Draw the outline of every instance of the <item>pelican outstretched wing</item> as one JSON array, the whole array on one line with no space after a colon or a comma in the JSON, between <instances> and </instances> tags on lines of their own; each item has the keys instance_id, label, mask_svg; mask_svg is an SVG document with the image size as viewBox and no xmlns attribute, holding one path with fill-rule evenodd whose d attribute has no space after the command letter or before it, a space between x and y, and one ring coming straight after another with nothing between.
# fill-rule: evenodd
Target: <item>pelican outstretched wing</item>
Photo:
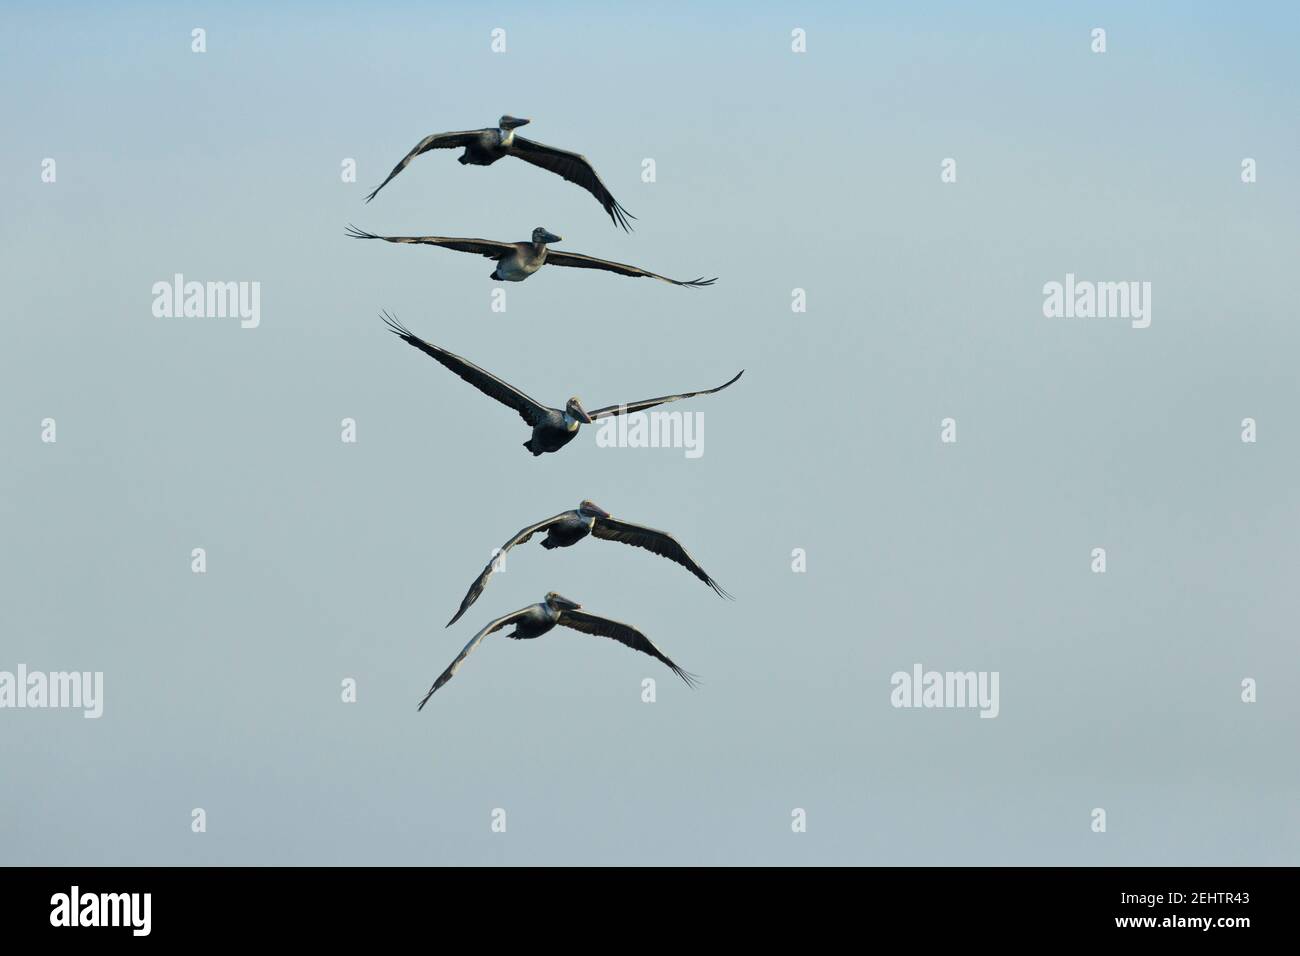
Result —
<instances>
[{"instance_id":1,"label":"pelican outstretched wing","mask_svg":"<svg viewBox=\"0 0 1300 956\"><path fill-rule=\"evenodd\" d=\"M364 231L349 223L346 233L349 237L364 239L379 239L387 242L407 244L426 244L479 255L492 259L498 259L515 251L515 245L511 243L473 238L441 237L435 236L384 236Z\"/></svg>"},{"instance_id":2,"label":"pelican outstretched wing","mask_svg":"<svg viewBox=\"0 0 1300 956\"><path fill-rule=\"evenodd\" d=\"M690 287L700 287L709 286L716 282L716 278L705 279L701 278L685 281L676 280L633 266L575 253L562 252L547 248L546 264L567 267L604 270L631 277L650 277L679 286Z\"/></svg>"},{"instance_id":3,"label":"pelican outstretched wing","mask_svg":"<svg viewBox=\"0 0 1300 956\"><path fill-rule=\"evenodd\" d=\"M428 151L436 149L455 148L466 146L476 140L484 131L476 130L473 131L451 132L429 135L420 141L393 169L384 181L365 198L365 202L369 203L385 185L406 168L412 159Z\"/></svg>"},{"instance_id":4,"label":"pelican outstretched wing","mask_svg":"<svg viewBox=\"0 0 1300 956\"><path fill-rule=\"evenodd\" d=\"M683 670L665 655L642 633L629 625L601 617L579 610L562 610L559 616L558 624L581 632L611 638L630 648L652 656L666 665L689 686L694 687L698 679L695 675Z\"/></svg>"},{"instance_id":5,"label":"pelican outstretched wing","mask_svg":"<svg viewBox=\"0 0 1300 956\"><path fill-rule=\"evenodd\" d=\"M516 135L508 152L518 158L552 172L588 191L597 199L615 224L630 232L628 220L637 218L626 211L614 198L587 159L580 154L545 145Z\"/></svg>"},{"instance_id":6,"label":"pelican outstretched wing","mask_svg":"<svg viewBox=\"0 0 1300 956\"><path fill-rule=\"evenodd\" d=\"M453 661L436 680L419 704L417 710L422 710L431 696L454 676L464 661L481 642L488 635L507 626L527 614L530 609L526 607L499 618L489 624L477 633L465 646Z\"/></svg>"},{"instance_id":7,"label":"pelican outstretched wing","mask_svg":"<svg viewBox=\"0 0 1300 956\"><path fill-rule=\"evenodd\" d=\"M593 419L641 411L661 404L668 403L697 396L715 393L726 388L738 380L743 374L743 369L737 375L727 382L715 388L654 398L616 405L602 407L588 412L589 416Z\"/></svg>"},{"instance_id":8,"label":"pelican outstretched wing","mask_svg":"<svg viewBox=\"0 0 1300 956\"><path fill-rule=\"evenodd\" d=\"M519 390L467 360L420 338L412 333L386 312L380 314L387 326L404 341L426 353L483 393L516 410L527 424L534 426L544 419L549 409Z\"/></svg>"},{"instance_id":9,"label":"pelican outstretched wing","mask_svg":"<svg viewBox=\"0 0 1300 956\"><path fill-rule=\"evenodd\" d=\"M462 601L459 609L446 626L449 627L455 623L481 595L497 566L498 559L515 546L527 542L534 534L547 528L561 519L568 512L563 512L522 529L503 545L473 583Z\"/></svg>"},{"instance_id":10,"label":"pelican outstretched wing","mask_svg":"<svg viewBox=\"0 0 1300 956\"><path fill-rule=\"evenodd\" d=\"M645 549L681 565L714 590L720 596L726 598L732 597L706 573L673 536L665 532L609 517L596 517L592 533L598 538L618 542Z\"/></svg>"}]
</instances>

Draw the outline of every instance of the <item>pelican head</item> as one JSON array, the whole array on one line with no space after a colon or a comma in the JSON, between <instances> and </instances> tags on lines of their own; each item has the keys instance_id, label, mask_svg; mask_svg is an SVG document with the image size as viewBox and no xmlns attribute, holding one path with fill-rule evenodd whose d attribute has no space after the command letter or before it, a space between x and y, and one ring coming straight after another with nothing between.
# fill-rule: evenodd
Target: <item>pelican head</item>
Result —
<instances>
[{"instance_id":1,"label":"pelican head","mask_svg":"<svg viewBox=\"0 0 1300 956\"><path fill-rule=\"evenodd\" d=\"M565 610L573 610L581 608L581 605L577 602L564 597L556 592L548 592L545 597L545 603L551 608L558 611Z\"/></svg>"},{"instance_id":2,"label":"pelican head","mask_svg":"<svg viewBox=\"0 0 1300 956\"><path fill-rule=\"evenodd\" d=\"M584 517L602 517L607 518L612 517L609 513L588 499L584 499L580 503L578 510Z\"/></svg>"},{"instance_id":3,"label":"pelican head","mask_svg":"<svg viewBox=\"0 0 1300 956\"><path fill-rule=\"evenodd\" d=\"M506 130L511 130L529 124L531 121L525 118L519 118L508 115L502 115L499 121L500 128Z\"/></svg>"},{"instance_id":4,"label":"pelican head","mask_svg":"<svg viewBox=\"0 0 1300 956\"><path fill-rule=\"evenodd\" d=\"M545 228L539 226L532 231L532 242L538 246L562 241L562 237L550 232Z\"/></svg>"},{"instance_id":5,"label":"pelican head","mask_svg":"<svg viewBox=\"0 0 1300 956\"><path fill-rule=\"evenodd\" d=\"M565 410L568 416L581 423L586 424L592 423L593 419L583 406L579 398L575 396L570 398L566 404Z\"/></svg>"}]
</instances>

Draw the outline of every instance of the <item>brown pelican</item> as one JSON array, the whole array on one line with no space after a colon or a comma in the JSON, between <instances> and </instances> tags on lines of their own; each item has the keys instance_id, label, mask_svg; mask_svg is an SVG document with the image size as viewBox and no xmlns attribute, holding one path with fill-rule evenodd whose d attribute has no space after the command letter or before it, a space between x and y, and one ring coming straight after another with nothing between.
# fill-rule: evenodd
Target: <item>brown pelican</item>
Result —
<instances>
[{"instance_id":1,"label":"brown pelican","mask_svg":"<svg viewBox=\"0 0 1300 956\"><path fill-rule=\"evenodd\" d=\"M561 237L542 227L533 229L531 241L514 243L473 238L458 238L433 236L411 237L380 236L349 225L347 233L351 238L380 239L388 242L439 246L457 251L478 254L498 262L489 277L499 281L523 281L546 264L560 266L609 271L629 277L648 277L685 287L711 286L717 278L678 281L637 267L574 253L558 252L548 249L548 244L561 241Z\"/></svg>"},{"instance_id":2,"label":"brown pelican","mask_svg":"<svg viewBox=\"0 0 1300 956\"><path fill-rule=\"evenodd\" d=\"M563 410L544 406L524 393L464 358L417 337L386 312L381 315L390 329L404 341L424 352L485 394L516 410L533 431L530 440L522 444L535 456L557 451L576 437L580 426L600 418L636 412L662 404L717 392L729 386L741 377L743 370L726 383L714 388L602 407L588 412L577 397L571 397Z\"/></svg>"},{"instance_id":3,"label":"brown pelican","mask_svg":"<svg viewBox=\"0 0 1300 956\"><path fill-rule=\"evenodd\" d=\"M434 683L417 708L422 709L432 695L453 677L463 662L487 635L513 624L516 630L505 636L517 639L530 639L542 636L558 625L586 633L611 638L630 648L647 654L664 663L689 686L694 686L697 678L679 667L653 645L646 636L631 626L582 611L581 605L554 592L548 592L541 603L533 604L492 621L475 635Z\"/></svg>"},{"instance_id":4,"label":"brown pelican","mask_svg":"<svg viewBox=\"0 0 1300 956\"><path fill-rule=\"evenodd\" d=\"M366 197L365 202L370 202L381 189L407 166L412 159L430 150L464 148L464 152L457 160L463 165L489 166L505 156L512 156L554 173L586 190L597 199L616 225L630 231L628 219L633 217L611 195L588 160L582 155L528 140L513 131L531 121L506 115L501 117L497 128L433 134L420 141L401 161L375 190Z\"/></svg>"},{"instance_id":5,"label":"brown pelican","mask_svg":"<svg viewBox=\"0 0 1300 956\"><path fill-rule=\"evenodd\" d=\"M499 549L498 555L502 556L514 546L526 543L535 533L546 532L542 548L551 549L572 546L589 535L646 549L681 565L723 597L730 597L691 557L682 545L669 533L616 519L590 500L583 500L576 509L566 511L523 528ZM448 627L455 623L480 596L497 566L498 558L494 556L471 586L454 617L448 623Z\"/></svg>"}]
</instances>

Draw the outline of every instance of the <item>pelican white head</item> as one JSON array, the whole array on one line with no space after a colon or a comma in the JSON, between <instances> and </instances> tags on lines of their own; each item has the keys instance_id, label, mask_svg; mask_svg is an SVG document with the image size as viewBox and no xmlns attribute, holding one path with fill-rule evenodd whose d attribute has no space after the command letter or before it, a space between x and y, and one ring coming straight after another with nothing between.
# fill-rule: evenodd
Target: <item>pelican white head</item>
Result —
<instances>
[{"instance_id":1,"label":"pelican white head","mask_svg":"<svg viewBox=\"0 0 1300 956\"><path fill-rule=\"evenodd\" d=\"M566 416L573 421L584 424L589 424L593 422L593 419L583 406L579 398L575 396L569 399L565 408Z\"/></svg>"},{"instance_id":2,"label":"pelican white head","mask_svg":"<svg viewBox=\"0 0 1300 956\"><path fill-rule=\"evenodd\" d=\"M575 610L581 608L581 605L577 602L564 597L556 592L548 592L545 597L545 603L554 610Z\"/></svg>"}]
</instances>

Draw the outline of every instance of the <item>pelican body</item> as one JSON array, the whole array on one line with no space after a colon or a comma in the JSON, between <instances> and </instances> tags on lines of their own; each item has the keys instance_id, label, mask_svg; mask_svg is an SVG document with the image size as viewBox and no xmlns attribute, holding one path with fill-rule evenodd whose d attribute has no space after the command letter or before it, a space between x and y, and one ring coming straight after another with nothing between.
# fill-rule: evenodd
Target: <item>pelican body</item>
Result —
<instances>
[{"instance_id":1,"label":"pelican body","mask_svg":"<svg viewBox=\"0 0 1300 956\"><path fill-rule=\"evenodd\" d=\"M464 145L464 151L458 160L461 165L489 166L509 155L515 140L515 129L528 124L531 120L504 115L500 118L498 127L475 131Z\"/></svg>"},{"instance_id":2,"label":"pelican body","mask_svg":"<svg viewBox=\"0 0 1300 956\"><path fill-rule=\"evenodd\" d=\"M564 410L547 408L542 418L533 428L531 438L522 444L535 456L558 451L577 437L581 425L591 423L594 418L583 408L579 399L575 396L569 399Z\"/></svg>"},{"instance_id":3,"label":"pelican body","mask_svg":"<svg viewBox=\"0 0 1300 956\"><path fill-rule=\"evenodd\" d=\"M608 513L588 500L583 500L577 509L565 512L548 527L545 537L540 545L547 550L573 546L593 532L598 517L611 517Z\"/></svg>"},{"instance_id":4,"label":"pelican body","mask_svg":"<svg viewBox=\"0 0 1300 956\"><path fill-rule=\"evenodd\" d=\"M577 608L581 606L574 602L570 602L558 595L548 595L547 599L524 608L514 620L515 630L506 636L516 639L533 639L541 637L557 626L560 616L560 609L566 607Z\"/></svg>"},{"instance_id":5,"label":"pelican body","mask_svg":"<svg viewBox=\"0 0 1300 956\"><path fill-rule=\"evenodd\" d=\"M540 269L546 262L549 243L562 241L562 237L554 234L539 226L533 233L531 242L512 243L513 252L504 254L489 277L495 280L516 282L522 281Z\"/></svg>"}]
</instances>

